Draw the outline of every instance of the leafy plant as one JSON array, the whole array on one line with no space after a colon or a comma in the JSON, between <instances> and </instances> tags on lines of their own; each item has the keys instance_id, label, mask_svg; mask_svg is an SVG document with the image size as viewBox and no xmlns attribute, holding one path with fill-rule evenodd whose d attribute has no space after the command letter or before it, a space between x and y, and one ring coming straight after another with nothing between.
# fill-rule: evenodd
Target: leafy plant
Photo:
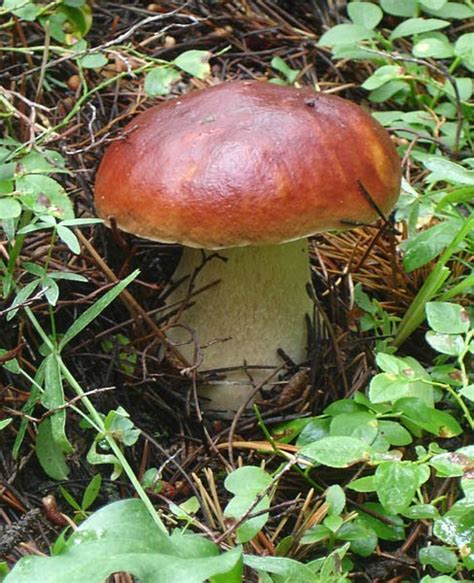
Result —
<instances>
[{"instance_id":1,"label":"leafy plant","mask_svg":"<svg viewBox=\"0 0 474 583\"><path fill-rule=\"evenodd\" d=\"M228 475L224 483L226 489L234 495L224 510L224 516L243 522L236 530L237 540L238 543L244 543L254 538L267 522L269 515L264 513L254 518L245 519L249 513L257 513L269 508L270 498L266 493L272 482L271 476L261 469L256 467L246 466L238 469Z\"/></svg>"},{"instance_id":2,"label":"leafy plant","mask_svg":"<svg viewBox=\"0 0 474 583\"><path fill-rule=\"evenodd\" d=\"M79 523L86 519L91 514L88 511L91 506L96 500L99 494L102 482L102 478L100 474L94 476L85 489L80 504L65 487L60 486L60 490L63 497L66 501L75 511L74 522Z\"/></svg>"},{"instance_id":3,"label":"leafy plant","mask_svg":"<svg viewBox=\"0 0 474 583\"><path fill-rule=\"evenodd\" d=\"M82 583L85 579L90 583L101 583L112 574L121 571L129 572L139 578L141 583L154 583L158 578L174 583L181 583L185 580L191 583L201 583L208 580L214 583L239 583L241 579L242 565L241 551L238 547L221 555L217 546L197 535L183 534L178 531L169 536L160 530L141 501L129 499L113 503L101 509L81 524L77 530L59 547L52 558L36 557L26 557L20 560L13 570L5 579L5 583L29 583L40 580L46 583L53 583L66 579L72 583Z\"/></svg>"},{"instance_id":4,"label":"leafy plant","mask_svg":"<svg viewBox=\"0 0 474 583\"><path fill-rule=\"evenodd\" d=\"M161 95L167 95L171 90L174 83L178 82L181 78L181 71L198 78L203 79L210 75L211 72L209 62L211 55L208 51L195 50L191 50L180 54L174 61L170 63L163 61L147 73L145 78L144 87L147 94L153 97Z\"/></svg>"}]
</instances>

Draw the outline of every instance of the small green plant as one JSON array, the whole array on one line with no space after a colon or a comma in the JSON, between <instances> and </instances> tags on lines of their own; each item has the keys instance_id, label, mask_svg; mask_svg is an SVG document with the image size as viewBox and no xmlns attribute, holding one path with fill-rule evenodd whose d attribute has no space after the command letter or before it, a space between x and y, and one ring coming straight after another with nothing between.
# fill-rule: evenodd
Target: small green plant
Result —
<instances>
[{"instance_id":1,"label":"small green plant","mask_svg":"<svg viewBox=\"0 0 474 583\"><path fill-rule=\"evenodd\" d=\"M114 480L117 479L123 471L123 467L121 461L111 450L109 436L121 447L128 447L133 445L138 441L140 433L135 427L128 414L121 406L116 410L112 410L104 417L103 422L104 431L97 433L87 455L88 462L94 465L103 464L112 464L114 469L110 479Z\"/></svg>"},{"instance_id":2,"label":"small green plant","mask_svg":"<svg viewBox=\"0 0 474 583\"><path fill-rule=\"evenodd\" d=\"M124 571L134 574L143 583L152 583L156 581L156 573L160 573L160 578L171 583L200 583L206 580L216 583L240 583L242 570L241 549L237 547L221 555L217 546L197 535L183 534L179 531L169 535L160 530L141 501L130 499L113 503L103 508L83 522L71 536L63 541L52 558L36 557L26 557L19 561L16 567L5 579L5 583L29 583L40 580L46 583L55 583L60 580L67 580L71 583L102 583L113 573Z\"/></svg>"},{"instance_id":3,"label":"small green plant","mask_svg":"<svg viewBox=\"0 0 474 583\"><path fill-rule=\"evenodd\" d=\"M297 79L300 74L300 70L295 69L290 67L282 58L277 56L271 60L271 67L276 71L282 75L269 81L279 85L293 85Z\"/></svg>"},{"instance_id":4,"label":"small green plant","mask_svg":"<svg viewBox=\"0 0 474 583\"><path fill-rule=\"evenodd\" d=\"M53 39L58 42L65 45L72 45L85 36L90 29L92 22L92 11L90 6L86 0L58 0L45 4L41 4L33 0L4 0L0 15L11 13L13 15L25 21L38 21Z\"/></svg>"},{"instance_id":5,"label":"small green plant","mask_svg":"<svg viewBox=\"0 0 474 583\"><path fill-rule=\"evenodd\" d=\"M102 482L102 478L100 474L95 475L85 489L80 502L78 502L70 492L64 487L60 485L60 491L64 499L74 511L74 522L79 523L83 521L91 514L88 510L96 500L100 492Z\"/></svg>"}]
</instances>

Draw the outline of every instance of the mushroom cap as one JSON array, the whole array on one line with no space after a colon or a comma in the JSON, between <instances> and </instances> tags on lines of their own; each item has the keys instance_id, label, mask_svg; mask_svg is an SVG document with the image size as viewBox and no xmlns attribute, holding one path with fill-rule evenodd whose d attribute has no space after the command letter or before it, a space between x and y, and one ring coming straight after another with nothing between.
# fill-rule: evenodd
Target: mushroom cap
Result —
<instances>
[{"instance_id":1,"label":"mushroom cap","mask_svg":"<svg viewBox=\"0 0 474 583\"><path fill-rule=\"evenodd\" d=\"M123 137L109 146L98 169L95 188L95 200L98 214L107 221L113 219L122 230L153 240L211 249L249 245L276 244L309 236L317 232L347 228L352 223L369 223L378 217L375 205L384 213L390 212L399 194L401 175L399 158L388 134L374 118L352 102L306 88L298 89L257 81L236 81L222 84L162 103L140 114L126 126ZM374 202L375 207L364 193L364 188Z\"/></svg>"}]
</instances>

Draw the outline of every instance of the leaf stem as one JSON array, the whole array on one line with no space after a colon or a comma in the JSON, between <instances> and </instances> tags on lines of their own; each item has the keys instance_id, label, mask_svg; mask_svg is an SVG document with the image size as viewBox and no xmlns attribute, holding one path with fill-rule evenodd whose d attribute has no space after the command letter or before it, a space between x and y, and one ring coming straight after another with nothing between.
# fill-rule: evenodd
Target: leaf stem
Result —
<instances>
[{"instance_id":1,"label":"leaf stem","mask_svg":"<svg viewBox=\"0 0 474 583\"><path fill-rule=\"evenodd\" d=\"M102 418L74 376L64 363L56 347L41 326L35 315L29 307L24 308L33 326L41 338L56 357L62 373L64 377L75 392L80 397L93 421L103 434L108 444L120 462L126 474L154 521L163 533L167 534L167 530L152 503L116 441L105 428Z\"/></svg>"}]
</instances>

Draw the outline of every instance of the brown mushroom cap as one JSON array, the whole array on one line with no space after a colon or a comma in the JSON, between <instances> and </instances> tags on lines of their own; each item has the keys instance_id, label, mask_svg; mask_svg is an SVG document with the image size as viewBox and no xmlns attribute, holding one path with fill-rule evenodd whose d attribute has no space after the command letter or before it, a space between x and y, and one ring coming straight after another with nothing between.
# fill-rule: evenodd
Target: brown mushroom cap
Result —
<instances>
[{"instance_id":1,"label":"brown mushroom cap","mask_svg":"<svg viewBox=\"0 0 474 583\"><path fill-rule=\"evenodd\" d=\"M359 181L382 212L389 213L399 194L401 174L399 157L387 133L376 120L354 103L331 95L255 81L239 81L226 83L160 104L137 116L125 129L125 137L112 143L101 162L96 179L96 205L99 215L107 220L113 218L121 229L149 239L211 249L255 244L260 245L280 243L308 236L321 231L346 228L350 222L372 222L378 215L361 190Z\"/></svg>"}]
</instances>

